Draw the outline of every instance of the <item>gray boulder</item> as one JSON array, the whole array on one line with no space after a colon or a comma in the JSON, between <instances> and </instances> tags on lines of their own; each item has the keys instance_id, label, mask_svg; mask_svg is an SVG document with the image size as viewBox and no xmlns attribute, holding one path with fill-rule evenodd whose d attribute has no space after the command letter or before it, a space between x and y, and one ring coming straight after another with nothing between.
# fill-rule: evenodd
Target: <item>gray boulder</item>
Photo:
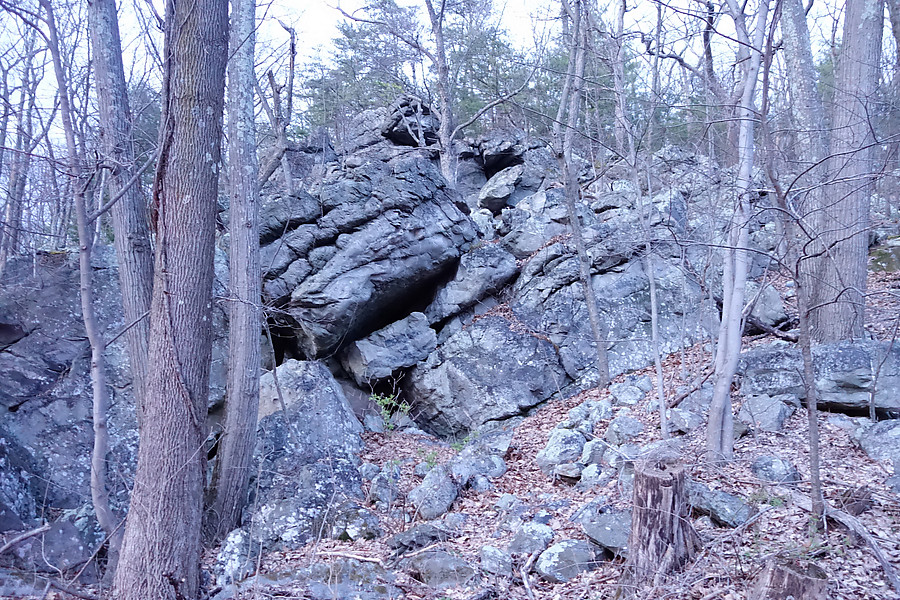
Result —
<instances>
[{"instance_id":1,"label":"gray boulder","mask_svg":"<svg viewBox=\"0 0 900 600\"><path fill-rule=\"evenodd\" d=\"M394 535L386 540L387 545L394 550L394 555L399 556L408 552L420 549L438 542L443 542L449 540L451 536L448 531L429 523L423 523L414 526L407 530Z\"/></svg>"},{"instance_id":2,"label":"gray boulder","mask_svg":"<svg viewBox=\"0 0 900 600\"><path fill-rule=\"evenodd\" d=\"M575 430L556 428L551 433L547 445L537 454L536 461L541 470L548 474L552 472L557 465L577 462L581 457L585 442L584 436Z\"/></svg>"},{"instance_id":3,"label":"gray boulder","mask_svg":"<svg viewBox=\"0 0 900 600\"><path fill-rule=\"evenodd\" d=\"M610 443L617 446L630 442L644 431L644 427L642 423L636 419L626 415L615 417L610 423L604 437Z\"/></svg>"},{"instance_id":4,"label":"gray boulder","mask_svg":"<svg viewBox=\"0 0 900 600\"><path fill-rule=\"evenodd\" d=\"M594 546L588 542L581 540L563 540L547 548L540 556L535 564L535 570L540 574L542 578L552 583L560 583L568 581L580 573L595 569L598 563Z\"/></svg>"},{"instance_id":5,"label":"gray boulder","mask_svg":"<svg viewBox=\"0 0 900 600\"><path fill-rule=\"evenodd\" d=\"M900 464L900 420L895 419L878 422L864 430L861 434L859 440L860 446L873 460L894 462L895 470Z\"/></svg>"},{"instance_id":6,"label":"gray boulder","mask_svg":"<svg viewBox=\"0 0 900 600\"><path fill-rule=\"evenodd\" d=\"M855 343L823 344L812 349L819 406L826 410L855 412L868 409L873 389L876 410L880 415L889 416L900 413L900 347L882 343L861 342ZM743 376L741 391L746 396L761 395L775 396L787 394L803 400L805 396L801 375L802 361L799 350L783 345L762 346L742 353L739 370ZM882 364L876 383L875 370Z\"/></svg>"},{"instance_id":7,"label":"gray boulder","mask_svg":"<svg viewBox=\"0 0 900 600\"><path fill-rule=\"evenodd\" d=\"M491 421L500 421L517 416L550 398L566 380L556 358L555 348L549 342L521 330L501 316L487 316L456 332L422 363L414 368L407 378L406 392L408 401L418 408L417 421L430 432L442 436L461 436Z\"/></svg>"},{"instance_id":8,"label":"gray boulder","mask_svg":"<svg viewBox=\"0 0 900 600\"><path fill-rule=\"evenodd\" d=\"M376 515L371 511L353 502L348 502L334 508L334 515L329 517L331 524L330 538L338 540L349 541L370 540L380 537L383 533Z\"/></svg>"},{"instance_id":9,"label":"gray boulder","mask_svg":"<svg viewBox=\"0 0 900 600\"><path fill-rule=\"evenodd\" d=\"M434 300L425 311L430 323L440 322L467 309L486 297L497 292L519 272L514 257L497 244L487 243L472 250L463 255L453 279L439 289Z\"/></svg>"},{"instance_id":10,"label":"gray boulder","mask_svg":"<svg viewBox=\"0 0 900 600\"><path fill-rule=\"evenodd\" d=\"M781 431L786 421L795 411L796 397L788 394L782 394L774 397L766 395L750 396L745 398L738 414L738 419L752 428L764 431Z\"/></svg>"},{"instance_id":11,"label":"gray boulder","mask_svg":"<svg viewBox=\"0 0 900 600\"><path fill-rule=\"evenodd\" d=\"M390 107L390 112L381 127L381 135L397 144L405 146L421 146L435 144L438 139L438 130L440 126L440 120L432 112L429 106L424 103L422 99L409 95L405 95L397 99Z\"/></svg>"},{"instance_id":12,"label":"gray boulder","mask_svg":"<svg viewBox=\"0 0 900 600\"><path fill-rule=\"evenodd\" d=\"M762 480L779 484L792 484L799 483L802 479L795 466L789 462L776 456L760 456L754 460L751 466L751 472Z\"/></svg>"},{"instance_id":13,"label":"gray boulder","mask_svg":"<svg viewBox=\"0 0 900 600\"><path fill-rule=\"evenodd\" d=\"M618 510L608 510L601 512L590 510L583 513L580 519L584 532L592 541L616 555L626 555L631 531L632 516L630 511Z\"/></svg>"},{"instance_id":14,"label":"gray boulder","mask_svg":"<svg viewBox=\"0 0 900 600\"><path fill-rule=\"evenodd\" d=\"M689 500L695 511L701 514L708 515L717 525L734 528L743 524L753 516L754 509L738 497L719 490L713 490L703 484L696 482L689 482L688 488Z\"/></svg>"},{"instance_id":15,"label":"gray boulder","mask_svg":"<svg viewBox=\"0 0 900 600\"><path fill-rule=\"evenodd\" d=\"M425 520L430 520L438 518L448 511L458 496L458 487L445 466L436 466L429 471L422 483L410 492L408 498L416 509L418 516Z\"/></svg>"},{"instance_id":16,"label":"gray boulder","mask_svg":"<svg viewBox=\"0 0 900 600\"><path fill-rule=\"evenodd\" d=\"M368 385L389 378L401 369L411 367L427 357L436 348L437 336L434 330L430 328L426 316L419 312L413 312L409 316L349 345L341 354L341 362L347 372L352 375L357 384L361 386Z\"/></svg>"},{"instance_id":17,"label":"gray boulder","mask_svg":"<svg viewBox=\"0 0 900 600\"><path fill-rule=\"evenodd\" d=\"M490 210L494 215L499 214L502 208L504 208L515 191L516 185L520 182L526 166L520 164L509 167L499 172L489 179L486 184L481 190L479 194L478 203L479 207Z\"/></svg>"},{"instance_id":18,"label":"gray boulder","mask_svg":"<svg viewBox=\"0 0 900 600\"><path fill-rule=\"evenodd\" d=\"M505 130L500 129L490 131L481 136L475 143L484 171L492 175L512 165L522 163L528 147L524 140L524 133L519 130Z\"/></svg>"},{"instance_id":19,"label":"gray boulder","mask_svg":"<svg viewBox=\"0 0 900 600\"><path fill-rule=\"evenodd\" d=\"M548 525L536 522L526 522L516 532L508 547L508 551L512 554L522 554L529 555L537 552L541 552L549 546L554 536L554 532Z\"/></svg>"},{"instance_id":20,"label":"gray boulder","mask_svg":"<svg viewBox=\"0 0 900 600\"><path fill-rule=\"evenodd\" d=\"M449 462L448 466L451 476L462 489L468 486L475 480L481 478L496 479L506 473L507 468L503 457L506 453L513 437L514 431L510 429L491 432L476 437L471 441Z\"/></svg>"},{"instance_id":21,"label":"gray boulder","mask_svg":"<svg viewBox=\"0 0 900 600\"><path fill-rule=\"evenodd\" d=\"M14 546L10 552L14 565L20 569L45 573L53 573L66 572L80 567L91 558L93 548L89 547L83 536L72 523L65 521L58 521L50 525L50 529L39 535L27 539Z\"/></svg>"},{"instance_id":22,"label":"gray boulder","mask_svg":"<svg viewBox=\"0 0 900 600\"><path fill-rule=\"evenodd\" d=\"M703 425L704 420L702 416L684 409L674 408L669 410L668 416L669 426L672 431L686 434L698 428Z\"/></svg>"},{"instance_id":23,"label":"gray boulder","mask_svg":"<svg viewBox=\"0 0 900 600\"><path fill-rule=\"evenodd\" d=\"M639 401L643 399L645 395L645 391L636 386L626 383L615 383L609 386L610 391L615 399L617 404L621 405L630 406L636 405Z\"/></svg>"},{"instance_id":24,"label":"gray boulder","mask_svg":"<svg viewBox=\"0 0 900 600\"><path fill-rule=\"evenodd\" d=\"M259 543L254 544L249 534L242 529L237 529L228 534L222 543L216 558L213 572L217 585L224 586L236 583L246 578L255 572L260 549Z\"/></svg>"},{"instance_id":25,"label":"gray boulder","mask_svg":"<svg viewBox=\"0 0 900 600\"><path fill-rule=\"evenodd\" d=\"M415 556L403 562L404 568L416 579L431 587L441 589L451 587L456 587L464 585L474 578L476 574L475 570L464 560L452 554L442 551L429 551Z\"/></svg>"},{"instance_id":26,"label":"gray boulder","mask_svg":"<svg viewBox=\"0 0 900 600\"><path fill-rule=\"evenodd\" d=\"M271 372L261 378L260 419L254 456L256 479L250 486L255 496L249 505L256 507L252 513L250 530L265 548L293 549L302 546L319 533L323 522L336 516L332 507L347 501L363 501L362 484L356 454L362 447L360 436L362 429L339 385L322 363L289 360L278 367L278 380L286 410L280 411L277 389Z\"/></svg>"},{"instance_id":27,"label":"gray boulder","mask_svg":"<svg viewBox=\"0 0 900 600\"><path fill-rule=\"evenodd\" d=\"M512 558L509 553L492 546L483 546L480 552L481 567L485 572L501 576L510 577L512 574Z\"/></svg>"}]
</instances>

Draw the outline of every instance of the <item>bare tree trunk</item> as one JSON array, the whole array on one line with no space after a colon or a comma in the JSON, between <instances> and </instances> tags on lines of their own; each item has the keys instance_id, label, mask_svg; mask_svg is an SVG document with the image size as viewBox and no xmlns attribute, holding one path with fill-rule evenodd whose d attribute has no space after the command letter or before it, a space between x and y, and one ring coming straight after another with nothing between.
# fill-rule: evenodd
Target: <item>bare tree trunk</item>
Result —
<instances>
[{"instance_id":1,"label":"bare tree trunk","mask_svg":"<svg viewBox=\"0 0 900 600\"><path fill-rule=\"evenodd\" d=\"M833 113L833 128L829 169L833 182L828 186L827 197L817 212L817 228L825 250L817 262L815 284L810 301L811 335L814 340L823 342L862 338L864 334L864 316L868 250L869 201L874 188L875 165L872 145L875 141L871 116L876 109L883 29L884 0L851 0L846 3L841 51L837 64Z\"/></svg>"},{"instance_id":2,"label":"bare tree trunk","mask_svg":"<svg viewBox=\"0 0 900 600\"><path fill-rule=\"evenodd\" d=\"M12 156L7 184L7 196L2 233L0 237L0 278L11 255L18 251L24 193L31 161L31 153L35 146L33 139L33 115L35 110L38 81L33 69L35 32L29 28L24 41L25 46L18 106L15 151Z\"/></svg>"},{"instance_id":3,"label":"bare tree trunk","mask_svg":"<svg viewBox=\"0 0 900 600\"><path fill-rule=\"evenodd\" d=\"M106 345L101 334L94 309L91 258L93 238L86 211L85 194L89 181L83 181L83 161L78 152L70 102L70 91L62 61L54 13L50 0L38 0L46 14L45 21L48 31L48 39L59 91L60 112L66 140L68 169L76 214L79 241L80 293L83 320L91 349L91 371L93 391L92 416L94 436L92 453L90 486L93 506L99 526L111 540L109 556L113 569L117 559L118 541L115 537L117 526L115 517L110 507L107 479L107 456L109 449L109 439L106 414L109 406L109 393L107 388L104 356Z\"/></svg>"},{"instance_id":4,"label":"bare tree trunk","mask_svg":"<svg viewBox=\"0 0 900 600\"><path fill-rule=\"evenodd\" d=\"M147 219L147 208L139 185L126 185L136 174L132 134L133 127L122 60L122 51L114 0L89 0L90 29L99 112L100 136L104 162L109 167L109 190L111 198L122 194L111 210L125 323L136 323L124 334L133 376L132 391L139 416L142 412L147 372L147 342L149 331L149 319L145 317L149 311L153 280L153 258Z\"/></svg>"},{"instance_id":5,"label":"bare tree trunk","mask_svg":"<svg viewBox=\"0 0 900 600\"><path fill-rule=\"evenodd\" d=\"M212 287L217 189L221 155L223 96L228 43L227 0L196 0L189 2L169 0L166 12L163 135L154 188L157 217L157 243L148 355L150 364L135 479L113 594L119 600L194 598L198 597L205 466L206 414L212 341Z\"/></svg>"},{"instance_id":6,"label":"bare tree trunk","mask_svg":"<svg viewBox=\"0 0 900 600\"><path fill-rule=\"evenodd\" d=\"M715 372L716 380L710 408L707 435L707 452L709 461L730 460L733 456L733 416L731 406L731 386L741 352L745 288L749 267L748 247L749 243L750 195L755 155L754 126L757 119L755 108L755 96L762 55L762 46L767 25L768 0L760 0L752 39L746 24L746 17L736 0L728 0L728 6L736 26L740 47L738 58L742 65L742 80L743 90L738 111L740 122L738 153L738 174L735 189L735 209L729 225L729 237L723 252L723 308Z\"/></svg>"},{"instance_id":7,"label":"bare tree trunk","mask_svg":"<svg viewBox=\"0 0 900 600\"><path fill-rule=\"evenodd\" d=\"M456 184L454 154L452 146L452 134L454 130L454 115L450 85L449 66L447 61L443 30L444 12L446 0L440 0L438 10L435 9L433 0L425 0L435 46L434 63L438 77L437 83L440 106L440 123L438 133L440 148L439 157L442 175L454 188Z\"/></svg>"},{"instance_id":8,"label":"bare tree trunk","mask_svg":"<svg viewBox=\"0 0 900 600\"><path fill-rule=\"evenodd\" d=\"M259 203L254 112L254 88L255 0L231 0L230 60L228 64L228 114L230 225L230 284L228 373L224 431L219 443L218 462L213 489L214 497L207 524L208 537L219 540L240 524L240 519L246 500L253 451L255 444L259 398L261 313L260 308L261 287L258 222Z\"/></svg>"},{"instance_id":9,"label":"bare tree trunk","mask_svg":"<svg viewBox=\"0 0 900 600\"><path fill-rule=\"evenodd\" d=\"M579 197L580 187L572 156L575 135L577 130L581 91L584 73L587 29L587 14L581 0L575 0L574 5L569 5L567 0L563 0L563 10L569 14L573 21L569 63L554 127L554 146L563 176L567 217L571 227L579 263L580 277L587 311L597 351L598 387L604 387L609 383L610 377L607 350L607 335L599 314L591 277L591 266L584 242L576 204ZM560 132L563 118L567 119L565 133Z\"/></svg>"}]
</instances>

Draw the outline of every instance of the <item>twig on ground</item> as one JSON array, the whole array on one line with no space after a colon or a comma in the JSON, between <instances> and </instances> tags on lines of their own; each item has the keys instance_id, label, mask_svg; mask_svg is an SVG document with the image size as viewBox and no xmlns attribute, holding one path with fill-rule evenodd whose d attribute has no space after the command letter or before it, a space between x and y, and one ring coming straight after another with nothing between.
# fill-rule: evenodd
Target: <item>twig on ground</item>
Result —
<instances>
[{"instance_id":1,"label":"twig on ground","mask_svg":"<svg viewBox=\"0 0 900 600\"><path fill-rule=\"evenodd\" d=\"M19 543L27 539L45 532L49 530L51 526L50 524L46 524L39 527L25 532L13 538L0 547L0 555Z\"/></svg>"}]
</instances>

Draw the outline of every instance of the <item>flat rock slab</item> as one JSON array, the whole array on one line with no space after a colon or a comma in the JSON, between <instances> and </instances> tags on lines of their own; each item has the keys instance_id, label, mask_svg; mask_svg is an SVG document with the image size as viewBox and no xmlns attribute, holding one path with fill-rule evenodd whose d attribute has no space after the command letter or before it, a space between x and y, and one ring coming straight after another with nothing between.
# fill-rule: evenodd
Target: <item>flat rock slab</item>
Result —
<instances>
[{"instance_id":1,"label":"flat rock slab","mask_svg":"<svg viewBox=\"0 0 900 600\"><path fill-rule=\"evenodd\" d=\"M553 583L559 583L567 581L584 571L593 570L598 564L595 547L591 543L581 540L563 540L547 548L540 556L535 564L535 568L542 578Z\"/></svg>"}]
</instances>

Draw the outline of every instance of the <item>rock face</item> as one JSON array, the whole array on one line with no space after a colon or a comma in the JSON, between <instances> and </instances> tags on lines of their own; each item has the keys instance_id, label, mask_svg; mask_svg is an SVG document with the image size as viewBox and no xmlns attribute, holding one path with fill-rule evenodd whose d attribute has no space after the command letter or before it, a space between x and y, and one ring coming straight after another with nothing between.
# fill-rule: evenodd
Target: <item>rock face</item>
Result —
<instances>
[{"instance_id":1,"label":"rock face","mask_svg":"<svg viewBox=\"0 0 900 600\"><path fill-rule=\"evenodd\" d=\"M423 360L436 348L437 339L435 331L429 327L426 315L414 311L409 316L349 345L342 354L341 361L346 371L352 375L357 384L365 386L390 377L401 369L411 367Z\"/></svg>"},{"instance_id":2,"label":"rock face","mask_svg":"<svg viewBox=\"0 0 900 600\"><path fill-rule=\"evenodd\" d=\"M454 334L410 373L406 391L413 404L421 411L419 418L433 434L451 436L466 433L490 421L501 420L520 415L552 396L566 380L552 344L539 336L520 329L503 316L487 316Z\"/></svg>"},{"instance_id":3,"label":"rock face","mask_svg":"<svg viewBox=\"0 0 900 600\"><path fill-rule=\"evenodd\" d=\"M862 413L867 411L873 389L876 411L884 416L900 415L900 347L874 343L844 343L816 346L813 351L819 405L822 409ZM804 398L802 379L802 360L798 349L778 345L757 348L741 354L740 372L744 375L741 390L745 396L774 396L789 395L796 399ZM883 361L876 381L875 372Z\"/></svg>"},{"instance_id":4,"label":"rock face","mask_svg":"<svg viewBox=\"0 0 900 600\"><path fill-rule=\"evenodd\" d=\"M402 153L378 145L366 156L326 176L319 193L319 214L314 222L298 226L271 245L283 243L294 253L291 261L283 260L285 270L276 276L284 280L298 260L300 273L311 270L295 284L285 307L300 348L307 358L325 357L343 345L390 323L400 307L412 304L417 296L427 297L439 278L455 265L466 245L476 237L472 222L456 206L454 198L433 162L418 153ZM288 286L296 283L292 280L283 282Z\"/></svg>"}]
</instances>

